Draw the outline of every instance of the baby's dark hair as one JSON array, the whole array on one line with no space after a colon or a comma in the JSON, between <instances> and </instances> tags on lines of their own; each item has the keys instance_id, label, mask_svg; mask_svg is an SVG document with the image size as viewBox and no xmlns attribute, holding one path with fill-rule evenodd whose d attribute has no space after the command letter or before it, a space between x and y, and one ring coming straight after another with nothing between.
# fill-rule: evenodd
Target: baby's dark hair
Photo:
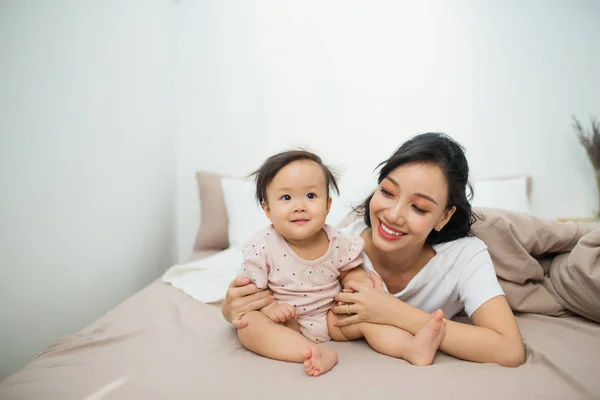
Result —
<instances>
[{"instance_id":1,"label":"baby's dark hair","mask_svg":"<svg viewBox=\"0 0 600 400\"><path fill-rule=\"evenodd\" d=\"M416 136L406 142L392 154L393 155L379 165L380 171L378 179L378 183L382 182L388 174L398 167L410 164L429 163L437 165L445 175L448 186L448 201L444 208L448 210L455 206L456 210L446 225L440 231L432 230L425 242L429 244L436 244L454 240L472 235L471 226L480 216L473 212L470 202L473 195L473 189L469 179L469 167L463 147L448 135L441 133L425 133ZM371 227L370 212L370 202L373 196L373 192L364 202L354 209L358 214L362 215L367 226Z\"/></svg>"},{"instance_id":2,"label":"baby's dark hair","mask_svg":"<svg viewBox=\"0 0 600 400\"><path fill-rule=\"evenodd\" d=\"M324 165L320 157L311 152L303 150L291 150L276 154L270 157L256 170L250 176L255 176L256 186L256 191L255 196L258 203L267 202L267 197L266 193L267 187L279 171L287 165L295 161L302 160L309 160L318 164L321 168L325 177L328 198L330 195L330 190L339 195L339 190L336 176L331 168Z\"/></svg>"}]
</instances>

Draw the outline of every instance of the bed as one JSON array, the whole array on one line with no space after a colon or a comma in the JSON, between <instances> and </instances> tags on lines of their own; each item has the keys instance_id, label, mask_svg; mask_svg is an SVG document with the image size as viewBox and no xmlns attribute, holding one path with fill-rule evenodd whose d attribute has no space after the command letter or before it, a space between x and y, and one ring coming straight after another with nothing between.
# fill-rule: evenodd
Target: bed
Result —
<instances>
[{"instance_id":1,"label":"bed","mask_svg":"<svg viewBox=\"0 0 600 400\"><path fill-rule=\"evenodd\" d=\"M534 287L533 270L521 274L521 288L510 270L512 261L503 263L498 271L500 277L516 287L502 286L516 293L511 299L526 346L526 363L518 368L505 368L497 365L466 362L441 353L437 354L433 366L415 368L404 361L381 355L371 350L364 341L330 344L339 352L339 364L330 372L318 378L306 376L301 365L270 360L247 351L239 344L234 329L221 318L218 300L207 304L161 277L81 331L60 339L19 372L0 383L0 399L193 399L242 398L246 399L367 398L401 397L447 399L532 399L600 399L600 325L595 308L600 292L588 294L580 301L567 298L573 290L568 283L564 293L549 281L561 258L538 263L543 272L538 286ZM200 174L199 179L203 223L196 238L195 251L185 265L210 259L227 247L227 214L218 175ZM585 280L572 283L585 292L587 283L599 284L600 264L585 259ZM569 235L578 232L583 236L600 232L596 226L561 224ZM490 224L500 227L507 218L503 210L485 210ZM548 237L538 238L529 247L524 243L523 250L539 259L534 253L548 244ZM510 256L502 259L523 262L523 255L511 250ZM568 254L554 244L550 255ZM531 216L511 215L531 225ZM589 244L588 255L597 250L594 243ZM581 242L570 237L567 242L574 246ZM556 304L547 302L545 295L557 299ZM573 260L566 269L573 276ZM456 319L468 322L466 317L459 315ZM554 222L538 222L555 227ZM510 247L510 243L503 243L502 248Z\"/></svg>"}]
</instances>

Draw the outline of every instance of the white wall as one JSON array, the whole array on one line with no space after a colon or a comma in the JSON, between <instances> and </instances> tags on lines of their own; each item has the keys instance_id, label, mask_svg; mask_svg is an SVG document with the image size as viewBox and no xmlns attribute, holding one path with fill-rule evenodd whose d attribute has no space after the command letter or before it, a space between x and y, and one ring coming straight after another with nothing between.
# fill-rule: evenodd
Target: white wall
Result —
<instances>
[{"instance_id":1,"label":"white wall","mask_svg":"<svg viewBox=\"0 0 600 400\"><path fill-rule=\"evenodd\" d=\"M600 29L600 4L592 0L464 1L387 1L361 2L354 0L283 2L277 0L235 3L197 0L57 1L12 0L0 5L0 240L0 379L7 376L60 336L76 331L158 276L169 265L188 256L198 224L198 202L193 173L200 168L232 175L246 175L268 155L285 148L303 146L319 152L328 163L364 177L404 140L416 133L432 130L449 132L466 146L475 177L529 173L534 179L533 203L538 216L589 216L597 203L592 171L570 128L570 115L598 114L600 56L596 50ZM173 208L176 212L177 231L173 230Z\"/></svg>"},{"instance_id":2,"label":"white wall","mask_svg":"<svg viewBox=\"0 0 600 400\"><path fill-rule=\"evenodd\" d=\"M587 120L588 114L600 114L600 55L598 50L600 3L590 0L566 2L558 0L462 1L386 1L364 2L355 0L286 2L276 0L238 3L185 0L176 7L177 119L178 124L177 215L178 258L183 259L189 254L198 223L198 202L193 173L199 168L234 175L246 175L271 153L292 146L304 146L319 152L329 164L369 172L407 138L419 132L434 130L450 133L466 146L474 177L525 174L533 176L533 209L540 217L589 217L597 204L592 168L571 130L571 114Z\"/></svg>"},{"instance_id":3,"label":"white wall","mask_svg":"<svg viewBox=\"0 0 600 400\"><path fill-rule=\"evenodd\" d=\"M171 59L174 3L169 0L51 1L2 1L0 12L0 380L17 370L60 336L79 330L156 277L174 261L174 226L175 139L173 121Z\"/></svg>"}]
</instances>

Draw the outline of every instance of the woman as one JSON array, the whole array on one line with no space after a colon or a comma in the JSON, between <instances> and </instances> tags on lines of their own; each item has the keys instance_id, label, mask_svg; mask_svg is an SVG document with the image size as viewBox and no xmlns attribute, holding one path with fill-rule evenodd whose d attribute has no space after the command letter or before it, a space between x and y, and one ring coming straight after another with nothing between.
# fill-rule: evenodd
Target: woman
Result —
<instances>
[{"instance_id":1,"label":"woman","mask_svg":"<svg viewBox=\"0 0 600 400\"><path fill-rule=\"evenodd\" d=\"M462 147L445 134L427 133L415 137L402 145L389 159L382 163L376 191L357 209L364 219L353 222L343 230L350 235L359 235L365 240L364 267L371 277L373 285L349 282L346 291L337 295L336 300L340 302L332 311L340 316L338 326L349 331L360 329L362 324L384 324L416 334L438 308L443 310L445 318L449 319L464 309L474 326L448 320L439 350L459 358L475 362L496 363L510 367L522 365L525 357L523 341L515 319L497 280L491 258L484 243L471 235L471 226L475 219L467 195L469 167ZM259 309L273 301L268 291L260 291L247 280L238 278L231 284L222 307L223 316L240 329L246 324L239 319L247 312Z\"/></svg>"}]
</instances>

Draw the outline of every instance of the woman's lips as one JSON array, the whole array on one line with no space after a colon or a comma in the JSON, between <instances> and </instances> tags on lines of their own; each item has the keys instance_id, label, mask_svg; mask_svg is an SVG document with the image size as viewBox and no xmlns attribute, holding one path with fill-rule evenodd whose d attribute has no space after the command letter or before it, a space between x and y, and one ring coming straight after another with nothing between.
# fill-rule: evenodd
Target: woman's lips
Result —
<instances>
[{"instance_id":1,"label":"woman's lips","mask_svg":"<svg viewBox=\"0 0 600 400\"><path fill-rule=\"evenodd\" d=\"M378 220L378 231L381 237L382 237L387 240L398 240L405 236L406 234L407 233L400 232L395 230L384 224L381 220Z\"/></svg>"}]
</instances>

